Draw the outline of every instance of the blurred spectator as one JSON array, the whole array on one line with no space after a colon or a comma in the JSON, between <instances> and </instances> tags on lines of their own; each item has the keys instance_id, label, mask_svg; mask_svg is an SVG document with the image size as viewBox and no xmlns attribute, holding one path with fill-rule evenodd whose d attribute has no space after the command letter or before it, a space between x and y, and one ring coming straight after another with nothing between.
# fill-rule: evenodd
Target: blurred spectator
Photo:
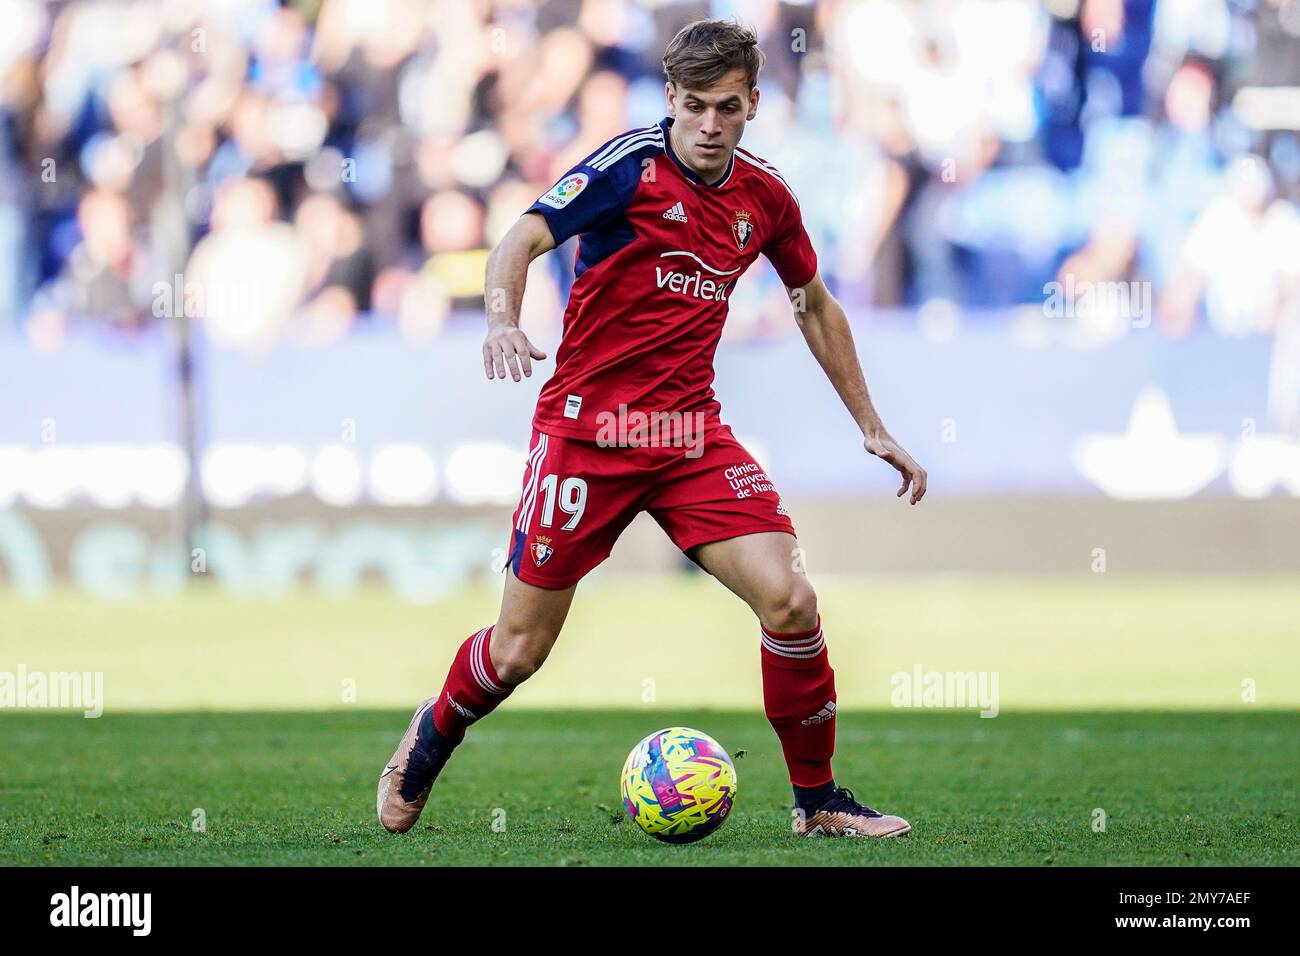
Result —
<instances>
[{"instance_id":1,"label":"blurred spectator","mask_svg":"<svg viewBox=\"0 0 1300 956\"><path fill-rule=\"evenodd\" d=\"M279 220L276 195L265 180L243 178L228 180L220 185L212 212L211 231L199 242L185 271L186 311L202 321L212 339L220 344L257 349L268 348L287 330L308 289L312 251L307 241L291 226Z\"/></svg>"},{"instance_id":2,"label":"blurred spectator","mask_svg":"<svg viewBox=\"0 0 1300 956\"><path fill-rule=\"evenodd\" d=\"M76 225L79 239L73 247L58 275L47 285L38 299L31 332L41 344L49 345L60 339L70 323L90 316L101 322L122 327L138 327L150 313L150 287L153 277L146 261L146 252L133 233L132 210L123 195L93 187L81 199L77 206Z\"/></svg>"},{"instance_id":3,"label":"blurred spectator","mask_svg":"<svg viewBox=\"0 0 1300 956\"><path fill-rule=\"evenodd\" d=\"M1225 177L1223 192L1200 213L1187 236L1181 261L1170 281L1162 317L1171 334L1185 334L1194 322L1197 301L1203 300L1208 323L1219 333L1230 336L1273 332L1300 276L1300 211L1291 203L1273 197L1273 184L1266 165L1256 156L1247 156L1237 161Z\"/></svg>"},{"instance_id":4,"label":"blurred spectator","mask_svg":"<svg viewBox=\"0 0 1300 956\"><path fill-rule=\"evenodd\" d=\"M663 115L661 48L682 23L700 16L741 14L758 28L768 58L759 117L744 143L782 169L798 193L828 281L848 306L948 303L973 309L1043 302L1045 283L1070 275L1077 282L1150 282L1169 313L1156 327L1182 335L1204 314L1211 329L1270 334L1281 325L1281 264L1263 246L1289 238L1300 188L1300 138L1286 110L1249 108L1252 88L1300 88L1300 0L753 0L739 6L714 0L500 0L476 5L439 0L177 3L154 0L0 1L0 310L49 345L75 322L137 329L161 312L150 292L188 258L182 287L204 288L202 318L217 341L263 348L282 338L326 343L367 324L388 324L426 342L459 314L479 315L484 255L513 219L564 170L610 136ZM739 289L729 337L793 333L780 284L764 264ZM574 252L570 244L533 270L526 306L530 321L556 331ZM1248 154L1269 183L1268 200L1222 178Z\"/></svg>"},{"instance_id":5,"label":"blurred spectator","mask_svg":"<svg viewBox=\"0 0 1300 956\"><path fill-rule=\"evenodd\" d=\"M315 192L303 200L295 212L295 225L300 240L308 252L306 310L313 328L312 339L328 341L350 330L359 312L369 311L373 264L365 243L364 226L359 216L347 208L333 195Z\"/></svg>"}]
</instances>

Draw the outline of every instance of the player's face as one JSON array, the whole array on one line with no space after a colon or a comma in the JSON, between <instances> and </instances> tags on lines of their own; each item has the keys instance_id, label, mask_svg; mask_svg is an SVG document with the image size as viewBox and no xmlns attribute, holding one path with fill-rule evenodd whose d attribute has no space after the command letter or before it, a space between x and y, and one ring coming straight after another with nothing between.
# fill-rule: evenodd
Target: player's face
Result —
<instances>
[{"instance_id":1,"label":"player's face","mask_svg":"<svg viewBox=\"0 0 1300 956\"><path fill-rule=\"evenodd\" d=\"M666 83L668 114L674 118L672 142L678 157L707 181L718 178L725 170L733 152L742 137L745 123L755 117L759 99L758 88L749 89L743 69L734 69L709 88L693 89Z\"/></svg>"}]
</instances>

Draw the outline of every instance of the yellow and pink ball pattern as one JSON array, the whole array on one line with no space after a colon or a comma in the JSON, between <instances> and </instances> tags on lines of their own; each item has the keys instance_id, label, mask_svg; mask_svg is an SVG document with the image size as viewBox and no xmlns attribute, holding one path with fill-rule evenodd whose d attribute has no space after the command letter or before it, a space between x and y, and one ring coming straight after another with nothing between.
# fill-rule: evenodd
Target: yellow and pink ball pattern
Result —
<instances>
[{"instance_id":1,"label":"yellow and pink ball pattern","mask_svg":"<svg viewBox=\"0 0 1300 956\"><path fill-rule=\"evenodd\" d=\"M630 753L622 771L621 788L624 805L629 815L647 834L668 843L688 843L701 839L716 830L729 817L737 792L737 775L731 759L719 743L705 733L686 727L671 727L647 736Z\"/></svg>"}]
</instances>

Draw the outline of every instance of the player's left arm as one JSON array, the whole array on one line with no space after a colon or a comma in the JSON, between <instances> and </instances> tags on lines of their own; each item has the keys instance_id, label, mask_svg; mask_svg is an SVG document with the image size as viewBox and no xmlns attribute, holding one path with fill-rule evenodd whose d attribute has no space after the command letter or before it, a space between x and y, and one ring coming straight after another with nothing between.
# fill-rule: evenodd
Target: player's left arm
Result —
<instances>
[{"instance_id":1,"label":"player's left arm","mask_svg":"<svg viewBox=\"0 0 1300 956\"><path fill-rule=\"evenodd\" d=\"M899 471L903 480L897 494L900 498L911 487L910 503L914 505L923 498L927 485L927 473L887 431L873 404L857 354L850 326L843 308L829 291L818 272L806 285L787 289L798 325L810 349L863 433L865 450L887 462Z\"/></svg>"}]
</instances>

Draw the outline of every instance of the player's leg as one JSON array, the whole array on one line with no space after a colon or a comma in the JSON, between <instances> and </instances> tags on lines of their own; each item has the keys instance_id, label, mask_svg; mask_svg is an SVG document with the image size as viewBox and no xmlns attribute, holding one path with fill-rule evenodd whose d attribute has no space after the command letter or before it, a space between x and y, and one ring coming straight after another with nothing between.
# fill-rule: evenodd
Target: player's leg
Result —
<instances>
[{"instance_id":1,"label":"player's leg","mask_svg":"<svg viewBox=\"0 0 1300 956\"><path fill-rule=\"evenodd\" d=\"M761 532L703 544L691 550L696 561L753 609L760 626L763 689L766 714L779 738L795 792L816 796L829 791L833 778L831 760L834 752L836 696L834 678L821 628L815 592L803 571L796 538L787 532Z\"/></svg>"},{"instance_id":2,"label":"player's leg","mask_svg":"<svg viewBox=\"0 0 1300 956\"><path fill-rule=\"evenodd\" d=\"M835 787L831 764L835 740L835 685L814 591L805 574L792 523L768 474L725 425L707 432L694 457L683 457L665 468L649 510L679 548L690 555L751 607L759 620L765 709L782 745L796 799L797 833L897 835L907 831L907 821L878 814L856 803L848 791Z\"/></svg>"},{"instance_id":3,"label":"player's leg","mask_svg":"<svg viewBox=\"0 0 1300 956\"><path fill-rule=\"evenodd\" d=\"M692 552L697 562L749 605L760 621L762 672L765 711L781 743L795 796L796 812L795 831L802 835L848 836L857 835L889 837L907 834L911 826L900 817L882 814L856 802L851 791L836 786L831 766L835 743L836 690L815 593L807 579L795 537L787 532L754 533L699 545Z\"/></svg>"},{"instance_id":4,"label":"player's leg","mask_svg":"<svg viewBox=\"0 0 1300 956\"><path fill-rule=\"evenodd\" d=\"M539 669L557 640L566 618L577 586L554 589L523 583L511 568L507 573L500 610L495 623L471 636L460 648L453 662L440 695L434 703L432 716L435 730L453 746L462 740L468 727L494 710L516 687Z\"/></svg>"},{"instance_id":5,"label":"player's leg","mask_svg":"<svg viewBox=\"0 0 1300 956\"><path fill-rule=\"evenodd\" d=\"M744 535L699 545L690 552L699 563L752 609L760 625L762 676L766 714L778 736L796 794L828 792L833 778L831 762L834 751L836 691L814 590L802 570L796 537L786 532L767 532Z\"/></svg>"},{"instance_id":6,"label":"player's leg","mask_svg":"<svg viewBox=\"0 0 1300 956\"><path fill-rule=\"evenodd\" d=\"M696 561L751 607L764 629L776 632L802 632L816 627L818 614L816 593L802 570L798 543L794 535L782 530L738 536L697 546L690 552Z\"/></svg>"},{"instance_id":7,"label":"player's leg","mask_svg":"<svg viewBox=\"0 0 1300 956\"><path fill-rule=\"evenodd\" d=\"M558 638L580 578L606 558L619 534L635 513L640 492L623 474L618 449L604 449L535 432L511 529L509 567L497 622L470 635L458 648L440 693L420 705L379 782L377 804L381 823L392 832L409 831L423 810L434 782L470 726L496 709L519 684L539 668Z\"/></svg>"},{"instance_id":8,"label":"player's leg","mask_svg":"<svg viewBox=\"0 0 1300 956\"><path fill-rule=\"evenodd\" d=\"M376 807L382 825L391 832L406 832L418 820L436 779L471 724L487 716L540 667L557 640L577 587L550 589L527 584L508 569L497 622L470 635L458 649L439 694L421 703L380 778Z\"/></svg>"}]
</instances>

